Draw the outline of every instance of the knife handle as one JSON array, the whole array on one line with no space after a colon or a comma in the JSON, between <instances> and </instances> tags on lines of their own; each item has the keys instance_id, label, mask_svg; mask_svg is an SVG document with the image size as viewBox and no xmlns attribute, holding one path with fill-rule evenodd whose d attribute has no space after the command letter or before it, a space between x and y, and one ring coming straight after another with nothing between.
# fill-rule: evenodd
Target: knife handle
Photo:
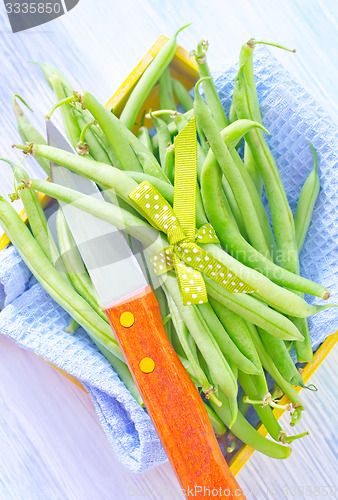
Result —
<instances>
[{"instance_id":1,"label":"knife handle","mask_svg":"<svg viewBox=\"0 0 338 500\"><path fill-rule=\"evenodd\" d=\"M106 314L113 328L150 416L185 494L187 498L212 496L212 498L245 499L243 493L231 472L221 452L202 399L170 343L164 328L157 300L151 287L148 286L132 295L127 297L105 309ZM221 493L215 496L216 489ZM214 496L207 490L214 491Z\"/></svg>"}]
</instances>

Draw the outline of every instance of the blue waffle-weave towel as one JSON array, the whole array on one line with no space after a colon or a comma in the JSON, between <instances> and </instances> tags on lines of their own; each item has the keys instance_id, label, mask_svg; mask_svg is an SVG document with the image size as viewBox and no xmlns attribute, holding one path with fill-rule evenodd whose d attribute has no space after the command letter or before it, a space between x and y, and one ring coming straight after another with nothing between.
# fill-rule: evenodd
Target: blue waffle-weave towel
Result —
<instances>
[{"instance_id":1,"label":"blue waffle-weave towel","mask_svg":"<svg viewBox=\"0 0 338 500\"><path fill-rule=\"evenodd\" d=\"M138 405L83 330L79 329L74 336L63 331L71 318L53 301L32 276L12 246L0 253L0 308L4 308L0 315L0 332L10 337L23 347L32 350L46 360L55 364L80 380L89 392L108 438L121 461L132 471L141 472L151 468L165 461L166 457L150 419L146 412ZM309 94L291 78L266 49L259 49L255 57L255 71L264 124L272 135L267 139L278 163L291 207L294 212L301 188L313 164L309 141L315 146L319 157L319 173L321 180L321 190L307 239L301 254L301 272L303 276L324 284L331 290L333 299L337 302L338 292L338 266L335 257L337 250L337 198L338 130ZM309 319L313 348L317 348L327 336L337 330L337 315L335 309L331 309ZM216 84L227 112L229 111L236 67L215 72Z\"/></svg>"}]
</instances>

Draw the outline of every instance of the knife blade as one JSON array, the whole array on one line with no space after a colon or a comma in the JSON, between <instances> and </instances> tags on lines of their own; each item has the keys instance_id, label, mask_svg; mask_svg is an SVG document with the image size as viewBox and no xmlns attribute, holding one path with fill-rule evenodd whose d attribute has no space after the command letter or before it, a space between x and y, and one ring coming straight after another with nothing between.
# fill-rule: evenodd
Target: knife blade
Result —
<instances>
[{"instance_id":1,"label":"knife blade","mask_svg":"<svg viewBox=\"0 0 338 500\"><path fill-rule=\"evenodd\" d=\"M70 205L61 203L62 209L99 296L108 319L113 329L144 402L186 497L204 498L206 490L219 491L219 495L212 498L222 498L227 492L227 498L245 498L239 486L231 473L221 452L202 399L170 343L164 328L158 304L154 294L121 232L113 226ZM52 181L102 200L102 195L95 184L91 181L51 162L51 173ZM51 121L47 121L48 144L71 152L75 151Z\"/></svg>"}]
</instances>

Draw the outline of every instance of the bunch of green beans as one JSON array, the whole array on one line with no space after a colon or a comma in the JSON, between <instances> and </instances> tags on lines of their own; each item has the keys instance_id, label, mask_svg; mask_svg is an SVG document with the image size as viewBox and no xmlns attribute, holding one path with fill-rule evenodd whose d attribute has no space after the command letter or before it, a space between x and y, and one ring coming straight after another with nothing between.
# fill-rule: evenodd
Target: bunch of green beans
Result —
<instances>
[{"instance_id":1,"label":"bunch of green beans","mask_svg":"<svg viewBox=\"0 0 338 500\"><path fill-rule=\"evenodd\" d=\"M179 357L194 383L202 391L209 416L217 436L222 436L231 428L231 440L237 439L274 458L287 458L291 451L289 444L307 433L290 436L280 426L273 411L276 407L289 411L291 427L298 422L305 408L293 386L304 387L304 381L289 353L289 342L295 343L298 361L312 361L312 351L306 318L332 305L310 305L304 300L303 292L325 299L330 295L326 287L299 276L298 254L304 242L319 189L316 152L311 145L316 163L302 189L294 220L275 162L266 142L253 71L253 49L257 41L252 40L242 47L229 121L216 90L206 58L207 42L200 42L194 54L201 78L195 88L195 97L172 73L170 63L174 56L178 31L161 49L133 89L120 117L109 111L89 92L76 92L61 72L49 64L39 63L41 69L58 100L46 117L60 107L66 134L78 155L48 146L23 115L14 99L14 108L21 136L26 144L14 146L33 156L45 167L52 161L92 180L105 192L105 202L47 181L31 179L21 167L13 166L16 182L14 198L20 196L25 205L32 233L27 229L8 202L0 198L0 220L25 261L45 289L88 332L139 402L140 398L104 314L103 310L61 210L57 213L57 226L59 254L36 196L36 190L73 206L112 224L131 236L142 243L149 276L153 276L150 258L168 244L167 237L147 221L128 195L146 179L173 205L175 174L175 137L194 115L196 119L198 142L197 153L198 181L196 187L196 228L209 222L213 225L221 244L203 244L203 248L258 291L253 294L233 294L204 275L209 301L204 304L184 307L175 273L171 271L157 279L161 287L155 290L168 336ZM159 109L147 110L155 126L151 132L138 121L145 100L155 85L159 86ZM274 441L261 436L245 418L251 404ZM272 228L261 198L263 182L268 198L272 219ZM278 397L268 387L267 372L281 392ZM281 394L286 394L290 402L283 406L278 403ZM244 137L244 156L238 154L237 145ZM200 82L204 88L205 102L199 92ZM62 262L62 270L55 265Z\"/></svg>"}]
</instances>

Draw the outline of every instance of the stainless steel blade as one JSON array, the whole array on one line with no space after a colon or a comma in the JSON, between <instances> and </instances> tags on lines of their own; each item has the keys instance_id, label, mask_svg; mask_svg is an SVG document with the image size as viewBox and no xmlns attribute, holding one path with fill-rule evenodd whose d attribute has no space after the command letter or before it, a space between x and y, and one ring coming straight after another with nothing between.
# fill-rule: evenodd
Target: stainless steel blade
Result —
<instances>
[{"instance_id":1,"label":"stainless steel blade","mask_svg":"<svg viewBox=\"0 0 338 500\"><path fill-rule=\"evenodd\" d=\"M131 251L122 233L114 226L71 205L60 202L61 207L88 271L104 307L121 298L142 288L148 284L135 257ZM53 182L75 190L103 201L104 198L94 182L75 173L64 167L51 162L51 177ZM46 123L48 143L50 145L74 153L73 148L50 120Z\"/></svg>"}]
</instances>

